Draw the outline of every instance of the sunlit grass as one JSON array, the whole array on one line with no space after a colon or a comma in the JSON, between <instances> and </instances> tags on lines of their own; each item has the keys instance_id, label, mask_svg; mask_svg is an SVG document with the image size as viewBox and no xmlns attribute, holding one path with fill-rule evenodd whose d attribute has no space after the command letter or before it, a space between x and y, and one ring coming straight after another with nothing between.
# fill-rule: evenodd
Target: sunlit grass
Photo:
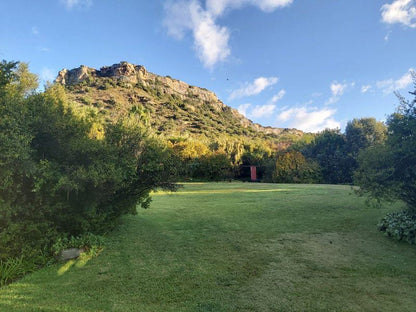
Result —
<instances>
[{"instance_id":1,"label":"sunlit grass","mask_svg":"<svg viewBox=\"0 0 416 312\"><path fill-rule=\"evenodd\" d=\"M225 311L413 311L416 304L416 267L414 263L416 252L415 247L386 239L376 228L378 220L388 211L398 209L399 205L376 209L365 206L364 199L356 197L350 187L326 185L283 185L282 184L234 183L188 183L177 193L156 192L150 210L139 210L139 215L125 217L120 228L108 236L106 248L99 257L54 265L28 276L21 281L0 290L0 311Z\"/></svg>"},{"instance_id":2,"label":"sunlit grass","mask_svg":"<svg viewBox=\"0 0 416 312\"><path fill-rule=\"evenodd\" d=\"M262 189L258 190L242 189L232 189L228 190L219 190L197 191L182 191L178 193L174 192L167 191L163 192L157 192L152 194L152 196L163 195L191 195L210 194L230 194L247 193L251 193L272 192L276 192L291 191L293 192L295 190L285 189Z\"/></svg>"}]
</instances>

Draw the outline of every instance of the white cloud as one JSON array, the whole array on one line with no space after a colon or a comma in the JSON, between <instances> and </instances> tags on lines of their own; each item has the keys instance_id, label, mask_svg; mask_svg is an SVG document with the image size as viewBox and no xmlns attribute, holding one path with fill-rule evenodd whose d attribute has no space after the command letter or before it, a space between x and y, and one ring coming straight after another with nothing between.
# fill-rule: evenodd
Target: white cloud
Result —
<instances>
[{"instance_id":1,"label":"white cloud","mask_svg":"<svg viewBox=\"0 0 416 312\"><path fill-rule=\"evenodd\" d=\"M286 92L283 88L282 90L278 91L280 92L274 96L273 97L271 100L271 103L275 103L282 99L285 96Z\"/></svg>"},{"instance_id":2,"label":"white cloud","mask_svg":"<svg viewBox=\"0 0 416 312\"><path fill-rule=\"evenodd\" d=\"M206 68L212 68L217 62L224 61L231 53L228 43L229 39L229 32L227 28L218 26L209 14L204 11L202 14L197 16L196 22L193 30L195 47L199 58Z\"/></svg>"},{"instance_id":3,"label":"white cloud","mask_svg":"<svg viewBox=\"0 0 416 312\"><path fill-rule=\"evenodd\" d=\"M335 82L333 82L330 87L331 91L333 96L341 96L344 92L347 86L347 84L343 84Z\"/></svg>"},{"instance_id":4,"label":"white cloud","mask_svg":"<svg viewBox=\"0 0 416 312\"><path fill-rule=\"evenodd\" d=\"M194 47L200 60L206 68L211 68L217 63L225 60L230 54L230 49L228 45L229 37L229 31L226 27L222 27L216 24L213 16L210 12L203 10L200 4L196 0L186 1L168 1L165 6L166 17L164 20L164 24L167 28L169 35L177 39L182 39L188 31L192 31L194 42Z\"/></svg>"},{"instance_id":5,"label":"white cloud","mask_svg":"<svg viewBox=\"0 0 416 312\"><path fill-rule=\"evenodd\" d=\"M256 105L251 112L249 116L255 118L259 118L269 116L273 114L276 107L275 105L271 104L267 104L265 105Z\"/></svg>"},{"instance_id":6,"label":"white cloud","mask_svg":"<svg viewBox=\"0 0 416 312\"><path fill-rule=\"evenodd\" d=\"M206 3L207 10L211 12L217 16L221 15L227 10L237 9L247 5L251 5L257 7L263 11L267 12L271 12L278 8L285 7L291 4L294 0L207 0Z\"/></svg>"},{"instance_id":7,"label":"white cloud","mask_svg":"<svg viewBox=\"0 0 416 312\"><path fill-rule=\"evenodd\" d=\"M57 75L56 74L54 71L46 67L44 67L41 71L40 76L42 80L46 82L49 81L51 82L54 81Z\"/></svg>"},{"instance_id":8,"label":"white cloud","mask_svg":"<svg viewBox=\"0 0 416 312\"><path fill-rule=\"evenodd\" d=\"M245 116L249 118L254 118L271 117L275 111L276 107L276 103L283 98L286 93L287 92L283 89L279 91L279 93L274 96L269 100L267 104L263 105L257 105L253 107L251 104L243 104L238 107L238 111ZM250 111L248 109L252 108Z\"/></svg>"},{"instance_id":9,"label":"white cloud","mask_svg":"<svg viewBox=\"0 0 416 312\"><path fill-rule=\"evenodd\" d=\"M194 47L200 60L206 68L212 68L215 64L225 61L232 51L229 46L230 32L228 28L217 24L217 18L228 10L240 8L247 5L252 5L257 7L266 12L270 12L278 8L291 4L294 0L206 0L206 8L204 9L199 0L168 0L165 4L165 17L163 23L167 29L168 35L180 40L189 32L193 34ZM93 1L91 0L60 0L66 2L69 9L76 3L83 1Z\"/></svg>"},{"instance_id":10,"label":"white cloud","mask_svg":"<svg viewBox=\"0 0 416 312\"><path fill-rule=\"evenodd\" d=\"M412 75L413 69L408 69L410 70L397 80L391 79L376 82L377 88L382 89L384 94L388 94L393 92L396 91L404 89L410 86L413 80Z\"/></svg>"},{"instance_id":11,"label":"white cloud","mask_svg":"<svg viewBox=\"0 0 416 312\"><path fill-rule=\"evenodd\" d=\"M344 94L345 91L348 86L348 84L344 83L339 83L335 81L330 85L330 87L332 95L326 102L325 104L330 105L328 104L333 104L339 101L340 97ZM354 86L355 84L356 83L352 83L351 86Z\"/></svg>"},{"instance_id":12,"label":"white cloud","mask_svg":"<svg viewBox=\"0 0 416 312\"><path fill-rule=\"evenodd\" d=\"M88 8L92 5L93 1L94 0L60 0L60 2L64 4L68 10L70 10L74 8L84 8L84 9Z\"/></svg>"},{"instance_id":13,"label":"white cloud","mask_svg":"<svg viewBox=\"0 0 416 312\"><path fill-rule=\"evenodd\" d=\"M336 109L331 109L325 108L321 109L315 108L309 108L306 106L301 107L291 108L286 110L282 112L278 115L278 120L282 122L289 122L289 127L299 129L308 132L317 132L329 128L329 129L340 128L341 124L333 118L334 114L336 113Z\"/></svg>"},{"instance_id":14,"label":"white cloud","mask_svg":"<svg viewBox=\"0 0 416 312\"><path fill-rule=\"evenodd\" d=\"M396 0L389 4L384 4L381 9L382 13L382 20L384 23L391 24L399 23L409 27L416 28L416 15L415 0Z\"/></svg>"},{"instance_id":15,"label":"white cloud","mask_svg":"<svg viewBox=\"0 0 416 312\"><path fill-rule=\"evenodd\" d=\"M279 79L276 77L270 77L268 78L264 77L260 77L256 79L251 83L246 83L245 86L239 89L234 90L230 95L229 99L231 100L237 98L248 96L256 95L260 93L268 87L277 83Z\"/></svg>"},{"instance_id":16,"label":"white cloud","mask_svg":"<svg viewBox=\"0 0 416 312\"><path fill-rule=\"evenodd\" d=\"M387 43L388 42L390 38L390 36L392 32L390 31L385 35L384 39Z\"/></svg>"},{"instance_id":17,"label":"white cloud","mask_svg":"<svg viewBox=\"0 0 416 312\"><path fill-rule=\"evenodd\" d=\"M240 114L244 115L245 117L249 116L247 115L247 111L251 106L251 104L247 103L248 104L243 104L238 107L237 110L238 110Z\"/></svg>"},{"instance_id":18,"label":"white cloud","mask_svg":"<svg viewBox=\"0 0 416 312\"><path fill-rule=\"evenodd\" d=\"M363 85L361 88L361 92L364 93L368 92L372 87L371 85Z\"/></svg>"},{"instance_id":19,"label":"white cloud","mask_svg":"<svg viewBox=\"0 0 416 312\"><path fill-rule=\"evenodd\" d=\"M198 3L194 1L193 2L185 1L179 1L177 2L169 1L165 3L164 11L165 9L166 16L163 22L164 25L167 29L168 35L169 35L179 40L183 38L187 30L192 30L193 26L193 23L190 17L192 10L197 10L201 8Z\"/></svg>"}]
</instances>

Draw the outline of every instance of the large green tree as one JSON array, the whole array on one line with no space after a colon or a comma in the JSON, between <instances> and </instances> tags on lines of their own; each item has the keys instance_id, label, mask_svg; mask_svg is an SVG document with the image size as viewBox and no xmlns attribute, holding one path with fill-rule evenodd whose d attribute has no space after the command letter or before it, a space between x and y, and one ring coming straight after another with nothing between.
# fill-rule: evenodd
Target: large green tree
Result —
<instances>
[{"instance_id":1,"label":"large green tree","mask_svg":"<svg viewBox=\"0 0 416 312\"><path fill-rule=\"evenodd\" d=\"M387 126L382 122L378 121L374 118L361 118L359 119L354 119L348 122L346 127L345 134L346 143L345 150L345 156L348 161L348 173L347 173L349 181L353 180L354 173L358 166L358 157L360 153L370 147L382 144L386 140L387 132Z\"/></svg>"},{"instance_id":2,"label":"large green tree","mask_svg":"<svg viewBox=\"0 0 416 312\"><path fill-rule=\"evenodd\" d=\"M375 118L364 118L356 119L356 118L347 123L345 134L348 152L355 158L357 157L360 151L369 147L383 143L385 141L387 134L387 129L386 125L382 122L377 121Z\"/></svg>"},{"instance_id":3,"label":"large green tree","mask_svg":"<svg viewBox=\"0 0 416 312\"><path fill-rule=\"evenodd\" d=\"M42 93L35 93L37 85L35 76L29 72L26 65L12 62L2 62L0 68L0 258L23 255L29 258L47 249L58 235L77 235L87 232L99 233L108 231L122 214L136 213L136 206L141 203L146 207L149 202L149 195L152 190L160 187L171 189L176 188L172 181L177 168L172 164L170 150L159 141L149 136L140 123L128 117L112 122L102 123L98 117L81 111L68 100L63 86L52 86Z\"/></svg>"},{"instance_id":4,"label":"large green tree","mask_svg":"<svg viewBox=\"0 0 416 312\"><path fill-rule=\"evenodd\" d=\"M385 143L373 146L362 152L359 157L359 162L360 166L356 173L355 178L356 184L360 186L361 192L379 200L392 200L399 199L404 201L411 209L416 210L416 98L410 101L399 95L400 104L396 112L389 116L387 123L388 128L387 137Z\"/></svg>"},{"instance_id":5,"label":"large green tree","mask_svg":"<svg viewBox=\"0 0 416 312\"><path fill-rule=\"evenodd\" d=\"M275 169L272 178L273 182L284 183L317 183L321 181L321 174L319 166L315 161L308 160L298 151L291 150L293 151L288 151L282 152L277 156Z\"/></svg>"},{"instance_id":6,"label":"large green tree","mask_svg":"<svg viewBox=\"0 0 416 312\"><path fill-rule=\"evenodd\" d=\"M324 183L335 184L347 184L352 182L352 178L349 169L351 165L351 159L346 152L347 148L347 143L344 135L337 129L333 130L327 129L317 134L313 141L309 144L301 148L302 154L309 159L316 161L319 165L321 169L322 177Z\"/></svg>"}]
</instances>

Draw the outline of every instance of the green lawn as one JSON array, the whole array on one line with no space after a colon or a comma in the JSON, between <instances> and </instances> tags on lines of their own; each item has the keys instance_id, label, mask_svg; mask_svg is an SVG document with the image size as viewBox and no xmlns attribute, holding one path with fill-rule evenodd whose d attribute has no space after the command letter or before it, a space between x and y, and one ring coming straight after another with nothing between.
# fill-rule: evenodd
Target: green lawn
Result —
<instances>
[{"instance_id":1,"label":"green lawn","mask_svg":"<svg viewBox=\"0 0 416 312\"><path fill-rule=\"evenodd\" d=\"M384 214L399 207L369 208L364 204L364 200L353 195L350 187L325 185L300 185L233 183L189 183L176 194L156 193L150 210L140 210L138 215L125 217L119 229L108 235L105 249L99 257L90 260L50 266L0 290L0 311L216 311L416 311L416 247L390 240L377 231L376 225Z\"/></svg>"}]
</instances>

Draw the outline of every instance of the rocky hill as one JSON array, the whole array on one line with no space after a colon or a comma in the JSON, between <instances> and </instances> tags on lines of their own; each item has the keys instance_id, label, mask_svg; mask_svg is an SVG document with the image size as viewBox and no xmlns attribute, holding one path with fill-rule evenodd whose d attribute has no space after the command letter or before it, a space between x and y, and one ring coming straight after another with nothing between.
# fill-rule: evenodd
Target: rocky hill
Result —
<instances>
[{"instance_id":1,"label":"rocky hill","mask_svg":"<svg viewBox=\"0 0 416 312\"><path fill-rule=\"evenodd\" d=\"M55 82L65 86L70 99L82 106L87 106L92 108L109 120L131 113L137 113L143 115L143 121L149 123L156 133L168 136L192 136L203 135L209 138L214 138L220 135L239 136L247 139L267 139L279 144L286 144L296 140L303 136L303 132L295 129L287 129L264 127L251 121L234 109L226 105L212 92L206 89L193 86L168 76L160 76L147 71L144 66L121 62L121 63L103 67L99 70L85 66L69 70L65 69L59 72Z\"/></svg>"}]
</instances>

